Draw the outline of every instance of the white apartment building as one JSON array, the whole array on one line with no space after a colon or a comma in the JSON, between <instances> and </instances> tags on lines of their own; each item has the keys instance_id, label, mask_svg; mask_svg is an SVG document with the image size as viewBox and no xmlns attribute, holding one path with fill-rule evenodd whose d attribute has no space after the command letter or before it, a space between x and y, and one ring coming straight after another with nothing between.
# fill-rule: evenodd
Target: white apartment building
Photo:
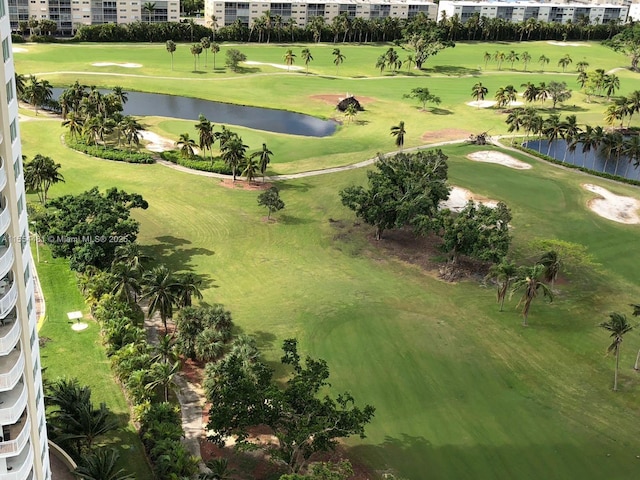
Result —
<instances>
[{"instance_id":1,"label":"white apartment building","mask_svg":"<svg viewBox=\"0 0 640 480\"><path fill-rule=\"evenodd\" d=\"M323 17L328 24L337 16L344 14L352 18L359 18L370 19L387 17L405 19L411 18L421 12L434 21L437 17L437 5L431 1L424 0L298 0L277 2L251 1L244 2L232 0L205 0L205 17L207 26L212 26L212 17L215 16L217 27L229 25L239 20L245 25L249 26L257 19L263 16L265 12L270 11L272 17L280 16L283 22L288 22L290 18L294 19L298 27L305 27L310 19L317 16Z\"/></svg>"},{"instance_id":2,"label":"white apartment building","mask_svg":"<svg viewBox=\"0 0 640 480\"><path fill-rule=\"evenodd\" d=\"M470 1L464 0L460 1L442 0L439 4L438 18L442 18L444 13L448 19L457 14L463 24L477 12L481 17L494 18L500 18L513 23L525 21L531 18L545 22L570 23L576 23L583 18L588 18L591 24L601 24L620 19L622 22L626 21L629 8L624 5L602 4L558 3L545 3L529 1Z\"/></svg>"},{"instance_id":3,"label":"white apartment building","mask_svg":"<svg viewBox=\"0 0 640 480\"><path fill-rule=\"evenodd\" d=\"M180 0L158 0L151 2L140 0L8 0L11 28L16 32L20 21L27 21L32 18L39 20L44 19L50 19L58 22L59 34L70 34L82 25L88 25L108 23L157 22L178 22L180 18ZM154 9L150 12L143 8L146 3L154 4Z\"/></svg>"},{"instance_id":4,"label":"white apartment building","mask_svg":"<svg viewBox=\"0 0 640 480\"><path fill-rule=\"evenodd\" d=\"M640 21L640 3L634 3L629 6L628 18L631 20L636 21Z\"/></svg>"},{"instance_id":5,"label":"white apartment building","mask_svg":"<svg viewBox=\"0 0 640 480\"><path fill-rule=\"evenodd\" d=\"M0 480L51 480L38 336L31 254L29 246L29 235L18 119L18 101L16 95L10 26L7 0L0 0L0 33L3 61L0 71L0 81L4 88L0 88L0 425L2 429L0 437Z\"/></svg>"}]
</instances>

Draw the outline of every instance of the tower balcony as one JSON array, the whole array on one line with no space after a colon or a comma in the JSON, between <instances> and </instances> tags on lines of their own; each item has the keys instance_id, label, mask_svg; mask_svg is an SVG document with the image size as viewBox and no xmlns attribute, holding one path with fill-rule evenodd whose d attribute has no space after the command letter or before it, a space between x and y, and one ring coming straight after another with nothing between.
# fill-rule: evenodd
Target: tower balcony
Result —
<instances>
[{"instance_id":1,"label":"tower balcony","mask_svg":"<svg viewBox=\"0 0 640 480\"><path fill-rule=\"evenodd\" d=\"M6 234L2 234L4 235L0 235L0 278L4 277L11 269L13 265L14 259L13 249L10 246L9 241Z\"/></svg>"},{"instance_id":2,"label":"tower balcony","mask_svg":"<svg viewBox=\"0 0 640 480\"><path fill-rule=\"evenodd\" d=\"M14 387L22 377L25 362L24 353L18 349L13 349L9 354L1 358L0 365L0 391L7 391L13 389Z\"/></svg>"},{"instance_id":3,"label":"tower balcony","mask_svg":"<svg viewBox=\"0 0 640 480\"><path fill-rule=\"evenodd\" d=\"M29 444L27 447L17 456L6 459L6 473L1 474L2 478L8 480L25 480L32 478L33 450Z\"/></svg>"},{"instance_id":4,"label":"tower balcony","mask_svg":"<svg viewBox=\"0 0 640 480\"><path fill-rule=\"evenodd\" d=\"M16 311L14 307L5 318L0 318L0 356L8 355L18 342L21 329L20 323L16 321Z\"/></svg>"},{"instance_id":5,"label":"tower balcony","mask_svg":"<svg viewBox=\"0 0 640 480\"><path fill-rule=\"evenodd\" d=\"M0 191L5 187L7 180L5 169L6 161L5 163L4 159L0 158Z\"/></svg>"},{"instance_id":6,"label":"tower balcony","mask_svg":"<svg viewBox=\"0 0 640 480\"><path fill-rule=\"evenodd\" d=\"M0 392L0 424L5 425L14 424L19 420L27 405L28 395L28 391L24 382L18 382L13 389L4 392Z\"/></svg>"},{"instance_id":7,"label":"tower balcony","mask_svg":"<svg viewBox=\"0 0 640 480\"><path fill-rule=\"evenodd\" d=\"M4 234L7 230L11 220L10 214L10 210L8 207L6 198L2 198L0 201L0 234Z\"/></svg>"},{"instance_id":8,"label":"tower balcony","mask_svg":"<svg viewBox=\"0 0 640 480\"><path fill-rule=\"evenodd\" d=\"M0 440L0 458L4 458L16 456L20 454L29 441L30 421L25 411L16 424L2 427L2 436Z\"/></svg>"},{"instance_id":9,"label":"tower balcony","mask_svg":"<svg viewBox=\"0 0 640 480\"><path fill-rule=\"evenodd\" d=\"M11 272L0 280L0 318L5 318L15 306L18 295L17 283L13 280Z\"/></svg>"}]
</instances>

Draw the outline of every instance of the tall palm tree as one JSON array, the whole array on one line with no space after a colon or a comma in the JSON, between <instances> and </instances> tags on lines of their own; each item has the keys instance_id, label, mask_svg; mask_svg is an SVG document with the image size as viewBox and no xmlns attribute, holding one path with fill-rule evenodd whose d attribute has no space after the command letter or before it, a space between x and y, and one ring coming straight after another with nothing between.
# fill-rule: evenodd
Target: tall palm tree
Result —
<instances>
[{"instance_id":1,"label":"tall palm tree","mask_svg":"<svg viewBox=\"0 0 640 480\"><path fill-rule=\"evenodd\" d=\"M16 89L16 93L19 99L23 95L25 91L26 83L24 75L16 72L14 74L14 80Z\"/></svg>"},{"instance_id":2,"label":"tall palm tree","mask_svg":"<svg viewBox=\"0 0 640 480\"><path fill-rule=\"evenodd\" d=\"M524 70L527 71L527 66L529 62L530 62L532 58L530 54L526 51L521 54L521 56L524 66Z\"/></svg>"},{"instance_id":3,"label":"tall palm tree","mask_svg":"<svg viewBox=\"0 0 640 480\"><path fill-rule=\"evenodd\" d=\"M173 316L173 311L174 307L178 302L176 295L176 284L174 274L165 265L160 265L144 273L142 280L142 298L149 301L147 315L150 319L157 313L159 314L163 323L165 334L167 333L167 320Z\"/></svg>"},{"instance_id":4,"label":"tall palm tree","mask_svg":"<svg viewBox=\"0 0 640 480\"><path fill-rule=\"evenodd\" d=\"M242 170L241 175L245 177L247 182L251 183L259 171L259 167L257 163L254 158L249 157L246 164L244 169Z\"/></svg>"},{"instance_id":5,"label":"tall palm tree","mask_svg":"<svg viewBox=\"0 0 640 480\"><path fill-rule=\"evenodd\" d=\"M497 285L497 300L500 304L499 312L503 312L503 306L507 293L512 282L516 279L517 269L514 263L504 259L501 263L492 265L485 279L492 279L496 281Z\"/></svg>"},{"instance_id":6,"label":"tall palm tree","mask_svg":"<svg viewBox=\"0 0 640 480\"><path fill-rule=\"evenodd\" d=\"M333 62L336 66L336 76L338 73L339 66L343 63L346 58L344 54L342 54L339 48L334 48L332 54L334 56L334 60Z\"/></svg>"},{"instance_id":7,"label":"tall palm tree","mask_svg":"<svg viewBox=\"0 0 640 480\"><path fill-rule=\"evenodd\" d=\"M562 66L563 72L566 72L566 67L573 62L569 54L565 54L558 62L558 66Z\"/></svg>"},{"instance_id":8,"label":"tall palm tree","mask_svg":"<svg viewBox=\"0 0 640 480\"><path fill-rule=\"evenodd\" d=\"M538 262L540 264L544 266L543 279L551 284L551 289L553 289L555 281L559 273L561 266L561 261L558 252L554 250L551 250L544 253Z\"/></svg>"},{"instance_id":9,"label":"tall palm tree","mask_svg":"<svg viewBox=\"0 0 640 480\"><path fill-rule=\"evenodd\" d=\"M74 112L70 112L62 123L62 125L69 128L69 132L72 139L75 139L82 134L84 123L83 118Z\"/></svg>"},{"instance_id":10,"label":"tall palm tree","mask_svg":"<svg viewBox=\"0 0 640 480\"><path fill-rule=\"evenodd\" d=\"M115 284L111 293L121 300L129 304L131 304L137 301L137 297L141 292L141 287L139 281L140 272L128 265L123 263L114 263L111 268L111 272L115 280Z\"/></svg>"},{"instance_id":11,"label":"tall palm tree","mask_svg":"<svg viewBox=\"0 0 640 480\"><path fill-rule=\"evenodd\" d=\"M483 58L485 65L485 70L486 70L488 62L489 61L492 59L492 55L490 52L486 51L485 52Z\"/></svg>"},{"instance_id":12,"label":"tall palm tree","mask_svg":"<svg viewBox=\"0 0 640 480\"><path fill-rule=\"evenodd\" d=\"M406 133L404 121L400 121L398 125L391 127L391 135L395 137L395 145L401 150L403 146Z\"/></svg>"},{"instance_id":13,"label":"tall palm tree","mask_svg":"<svg viewBox=\"0 0 640 480\"><path fill-rule=\"evenodd\" d=\"M203 284L202 278L195 274L190 272L178 274L175 277L175 292L177 301L177 305L181 308L186 307L190 307L192 304L192 300L195 296L200 301L203 297L201 291Z\"/></svg>"},{"instance_id":14,"label":"tall palm tree","mask_svg":"<svg viewBox=\"0 0 640 480\"><path fill-rule=\"evenodd\" d=\"M612 312L609 316L609 320L605 322L600 323L600 327L610 332L610 336L613 340L607 349L607 353L613 352L615 356L614 384L613 388L614 392L618 390L618 381L619 359L621 345L624 335L632 330L633 328L629 323L625 315L617 312Z\"/></svg>"},{"instance_id":15,"label":"tall palm tree","mask_svg":"<svg viewBox=\"0 0 640 480\"><path fill-rule=\"evenodd\" d=\"M152 260L151 257L143 253L138 243L134 242L130 242L116 247L114 255L114 263L121 263L136 271L141 272L144 270L144 263Z\"/></svg>"},{"instance_id":16,"label":"tall palm tree","mask_svg":"<svg viewBox=\"0 0 640 480\"><path fill-rule=\"evenodd\" d=\"M165 45L166 45L166 50L170 53L171 57L171 69L173 72L174 65L173 67L174 53L176 51L177 47L175 42L171 40L168 40Z\"/></svg>"},{"instance_id":17,"label":"tall palm tree","mask_svg":"<svg viewBox=\"0 0 640 480\"><path fill-rule=\"evenodd\" d=\"M265 173L268 165L269 165L271 157L274 153L268 149L266 143L262 143L262 149L258 151L251 154L249 158L251 159L258 158L258 166L259 170L263 177L263 183L264 181Z\"/></svg>"},{"instance_id":18,"label":"tall palm tree","mask_svg":"<svg viewBox=\"0 0 640 480\"><path fill-rule=\"evenodd\" d=\"M501 51L496 51L493 58L498 64L498 70L501 70L501 66L506 57L505 53Z\"/></svg>"},{"instance_id":19,"label":"tall palm tree","mask_svg":"<svg viewBox=\"0 0 640 480\"><path fill-rule=\"evenodd\" d=\"M576 144L576 141L582 129L578 125L576 115L568 115L562 123L562 137L565 139L567 146L574 145ZM564 151L563 163L566 159L566 155L568 148ZM575 145L573 150L575 152Z\"/></svg>"},{"instance_id":20,"label":"tall palm tree","mask_svg":"<svg viewBox=\"0 0 640 480\"><path fill-rule=\"evenodd\" d=\"M611 100L610 99L620 87L620 80L618 76L612 73L613 74L605 74L603 85L605 92L607 96L607 100Z\"/></svg>"},{"instance_id":21,"label":"tall palm tree","mask_svg":"<svg viewBox=\"0 0 640 480\"><path fill-rule=\"evenodd\" d=\"M522 296L518 304L519 307L522 303L523 326L527 326L528 315L533 301L540 293L551 301L553 298L552 293L548 286L540 280L544 273L545 267L539 263L531 267L525 267L520 270L519 274L519 278L514 281L511 293L512 294L520 290L524 290Z\"/></svg>"},{"instance_id":22,"label":"tall palm tree","mask_svg":"<svg viewBox=\"0 0 640 480\"><path fill-rule=\"evenodd\" d=\"M118 468L119 454L114 448L102 448L98 450L82 457L81 461L77 468L72 472L75 477L86 480L127 480L134 479L134 476L126 473L124 469Z\"/></svg>"},{"instance_id":23,"label":"tall palm tree","mask_svg":"<svg viewBox=\"0 0 640 480\"><path fill-rule=\"evenodd\" d=\"M220 47L218 43L213 42L211 45L211 50L213 54L213 69L216 70L216 54L220 51Z\"/></svg>"},{"instance_id":24,"label":"tall palm tree","mask_svg":"<svg viewBox=\"0 0 640 480\"><path fill-rule=\"evenodd\" d=\"M200 44L205 54L205 68L207 67L208 55L208 51L211 45L211 42L208 37L202 37L200 41Z\"/></svg>"},{"instance_id":25,"label":"tall palm tree","mask_svg":"<svg viewBox=\"0 0 640 480\"><path fill-rule=\"evenodd\" d=\"M577 61L576 67L579 73L580 72L585 72L586 70L589 66L589 62L585 61L587 60L583 60L578 62Z\"/></svg>"},{"instance_id":26,"label":"tall palm tree","mask_svg":"<svg viewBox=\"0 0 640 480\"><path fill-rule=\"evenodd\" d=\"M309 64L312 60L313 62L313 57L309 49L310 48L304 48L301 52L301 56L305 64L306 70L306 74L308 74L309 68Z\"/></svg>"},{"instance_id":27,"label":"tall palm tree","mask_svg":"<svg viewBox=\"0 0 640 480\"><path fill-rule=\"evenodd\" d=\"M237 136L231 136L233 137L221 144L222 158L228 166L232 169L233 181L235 182L238 168L245 159L245 156L248 146L243 143L241 138Z\"/></svg>"},{"instance_id":28,"label":"tall palm tree","mask_svg":"<svg viewBox=\"0 0 640 480\"><path fill-rule=\"evenodd\" d=\"M46 204L48 192L51 186L57 183L64 182L64 177L60 172L61 164L57 164L52 158L38 154L29 162L25 163L24 168L24 182L28 190L37 192L38 197L42 205Z\"/></svg>"},{"instance_id":29,"label":"tall palm tree","mask_svg":"<svg viewBox=\"0 0 640 480\"><path fill-rule=\"evenodd\" d=\"M142 125L133 117L128 115L122 119L123 127L123 133L130 149L135 145L138 146L140 142L140 133L143 129Z\"/></svg>"},{"instance_id":30,"label":"tall palm tree","mask_svg":"<svg viewBox=\"0 0 640 480\"><path fill-rule=\"evenodd\" d=\"M480 102L483 101L488 92L488 90L481 82L477 82L472 88L472 95L476 100L478 108L480 107Z\"/></svg>"},{"instance_id":31,"label":"tall palm tree","mask_svg":"<svg viewBox=\"0 0 640 480\"><path fill-rule=\"evenodd\" d=\"M551 146L561 135L563 130L563 126L559 114L552 114L545 120L544 125L544 133L547 138L548 142L548 148L547 155L550 155Z\"/></svg>"},{"instance_id":32,"label":"tall palm tree","mask_svg":"<svg viewBox=\"0 0 640 480\"><path fill-rule=\"evenodd\" d=\"M176 146L180 149L181 155L185 158L194 158L195 152L196 142L190 138L188 133L181 133L179 139L176 143Z\"/></svg>"},{"instance_id":33,"label":"tall palm tree","mask_svg":"<svg viewBox=\"0 0 640 480\"><path fill-rule=\"evenodd\" d=\"M296 55L293 53L292 49L288 49L283 57L283 61L284 59L286 66L287 64L287 71L290 71L290 68L295 62Z\"/></svg>"},{"instance_id":34,"label":"tall palm tree","mask_svg":"<svg viewBox=\"0 0 640 480\"><path fill-rule=\"evenodd\" d=\"M215 140L213 133L213 129L214 125L202 114L200 114L198 123L195 126L199 136L199 147L205 152L209 149L211 156L211 161L213 165L213 158L212 147Z\"/></svg>"},{"instance_id":35,"label":"tall palm tree","mask_svg":"<svg viewBox=\"0 0 640 480\"><path fill-rule=\"evenodd\" d=\"M622 154L626 156L628 160L627 168L625 172L625 176L628 177L628 171L631 164L633 164L636 169L640 163L640 136L636 135L629 136L623 143Z\"/></svg>"},{"instance_id":36,"label":"tall palm tree","mask_svg":"<svg viewBox=\"0 0 640 480\"><path fill-rule=\"evenodd\" d=\"M513 71L514 66L514 63L520 59L519 55L513 50L512 49L506 57L506 60L510 62L511 64L511 68Z\"/></svg>"},{"instance_id":37,"label":"tall palm tree","mask_svg":"<svg viewBox=\"0 0 640 480\"><path fill-rule=\"evenodd\" d=\"M152 23L152 17L156 9L156 3L154 2L145 2L142 6L142 10L146 12L147 14L147 23Z\"/></svg>"},{"instance_id":38,"label":"tall palm tree","mask_svg":"<svg viewBox=\"0 0 640 480\"><path fill-rule=\"evenodd\" d=\"M509 102L505 89L505 87L499 87L496 92L495 97L494 97L496 101L495 106L495 108L504 108Z\"/></svg>"},{"instance_id":39,"label":"tall palm tree","mask_svg":"<svg viewBox=\"0 0 640 480\"><path fill-rule=\"evenodd\" d=\"M534 83L528 82L520 85L525 88L522 95L525 101L529 102L533 102L537 99L538 95L538 88Z\"/></svg>"},{"instance_id":40,"label":"tall palm tree","mask_svg":"<svg viewBox=\"0 0 640 480\"><path fill-rule=\"evenodd\" d=\"M181 367L180 362L178 361L172 364L159 362L160 363L154 363L149 373L152 380L144 386L146 389L152 391L158 387L162 388L164 402L168 402L170 389L176 376L180 371Z\"/></svg>"},{"instance_id":41,"label":"tall palm tree","mask_svg":"<svg viewBox=\"0 0 640 480\"><path fill-rule=\"evenodd\" d=\"M199 44L194 44L190 47L190 51L191 53L194 57L194 71L197 72L196 59L199 59L199 55L201 54L203 49L201 44L197 43Z\"/></svg>"},{"instance_id":42,"label":"tall palm tree","mask_svg":"<svg viewBox=\"0 0 640 480\"><path fill-rule=\"evenodd\" d=\"M547 58L544 54L539 57L538 61L540 64L542 68L542 71L544 71L545 64L546 65L548 65L550 61L548 57Z\"/></svg>"}]
</instances>

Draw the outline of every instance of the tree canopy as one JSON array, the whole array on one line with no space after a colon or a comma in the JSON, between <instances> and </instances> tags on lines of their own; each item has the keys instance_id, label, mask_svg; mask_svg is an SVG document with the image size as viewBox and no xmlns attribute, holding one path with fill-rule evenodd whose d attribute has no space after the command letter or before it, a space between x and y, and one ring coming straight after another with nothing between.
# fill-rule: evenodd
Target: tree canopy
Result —
<instances>
[{"instance_id":1,"label":"tree canopy","mask_svg":"<svg viewBox=\"0 0 640 480\"><path fill-rule=\"evenodd\" d=\"M636 23L632 27L626 28L611 39L605 43L616 51L625 54L630 58L632 70L637 71L640 58L640 24Z\"/></svg>"},{"instance_id":2,"label":"tree canopy","mask_svg":"<svg viewBox=\"0 0 640 480\"><path fill-rule=\"evenodd\" d=\"M103 194L99 192L98 187L94 188L78 195L67 195L55 198L48 202L47 209L37 224L42 236L51 249L54 257L64 257L70 259L70 267L77 271L83 271L90 266L104 268L111 264L114 258L116 248L122 244L135 241L139 230L139 222L131 217L131 210L135 208L148 209L148 203L138 194L131 194L113 187Z\"/></svg>"}]
</instances>

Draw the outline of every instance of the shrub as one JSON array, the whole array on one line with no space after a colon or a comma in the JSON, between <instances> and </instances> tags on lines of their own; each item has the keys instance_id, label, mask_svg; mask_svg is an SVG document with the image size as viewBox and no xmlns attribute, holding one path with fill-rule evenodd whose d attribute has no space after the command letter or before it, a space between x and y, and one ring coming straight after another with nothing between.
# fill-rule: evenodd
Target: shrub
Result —
<instances>
[{"instance_id":1,"label":"shrub","mask_svg":"<svg viewBox=\"0 0 640 480\"><path fill-rule=\"evenodd\" d=\"M187 159L181 156L179 152L175 150L161 152L160 157L165 160L184 167L196 170L222 174L231 175L232 172L230 167L221 159L217 156L212 165L210 160L197 156L192 159Z\"/></svg>"},{"instance_id":2,"label":"shrub","mask_svg":"<svg viewBox=\"0 0 640 480\"><path fill-rule=\"evenodd\" d=\"M144 164L150 164L155 162L154 157L150 154L142 152L131 152L108 146L94 145L87 145L82 139L72 139L69 133L65 137L66 145L73 149L92 156L104 159L129 163Z\"/></svg>"}]
</instances>

